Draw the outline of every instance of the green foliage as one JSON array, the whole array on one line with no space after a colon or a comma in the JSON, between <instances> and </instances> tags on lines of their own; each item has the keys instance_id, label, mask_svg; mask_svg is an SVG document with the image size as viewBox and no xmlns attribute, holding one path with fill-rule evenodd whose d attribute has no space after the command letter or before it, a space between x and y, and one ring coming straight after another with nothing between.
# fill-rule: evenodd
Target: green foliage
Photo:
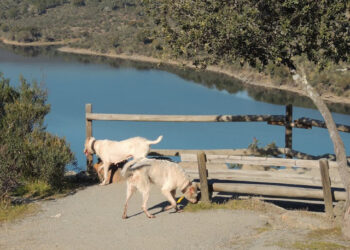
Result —
<instances>
[{"instance_id":1,"label":"green foliage","mask_svg":"<svg viewBox=\"0 0 350 250\"><path fill-rule=\"evenodd\" d=\"M1 24L0 26L2 31L4 32L8 32L9 30L9 26L5 24Z\"/></svg>"},{"instance_id":2,"label":"green foliage","mask_svg":"<svg viewBox=\"0 0 350 250\"><path fill-rule=\"evenodd\" d=\"M85 6L85 0L72 0L71 3L75 6Z\"/></svg>"},{"instance_id":3,"label":"green foliage","mask_svg":"<svg viewBox=\"0 0 350 250\"><path fill-rule=\"evenodd\" d=\"M14 36L14 37L17 41L24 42L31 42L38 41L41 37L42 35L40 29L36 27L30 26L25 26L27 27L16 28L16 33Z\"/></svg>"},{"instance_id":4,"label":"green foliage","mask_svg":"<svg viewBox=\"0 0 350 250\"><path fill-rule=\"evenodd\" d=\"M8 17L12 19L16 19L17 18L19 14L19 10L15 7L11 7L8 11Z\"/></svg>"},{"instance_id":5,"label":"green foliage","mask_svg":"<svg viewBox=\"0 0 350 250\"><path fill-rule=\"evenodd\" d=\"M8 39L22 42L76 40L71 46L107 53L112 52L130 54L135 53L153 57L173 59L177 56L180 60L191 59L197 66L217 63L229 71L243 73L255 78L251 81L268 81L276 85L285 85L294 86L289 68L299 64L306 69L310 84L320 93L326 92L350 98L349 80L350 71L335 71L339 68L350 68L345 64L338 67L327 63L331 61L339 62L349 57L349 13L344 13L349 1L283 1L241 0L237 1L199 0L194 1L126 0L85 0L84 8L74 5L72 0L0 0L0 36ZM17 16L14 20L8 17L11 7L19 11ZM220 87L229 91L236 86L230 84ZM265 79L256 71L266 69ZM242 69L239 65L247 62L258 69L251 68L247 63ZM31 28L36 28L39 33L31 32ZM324 67L324 71L320 74L318 69ZM40 15L40 9L44 10ZM316 68L314 62L318 64ZM327 60L328 55L331 59Z\"/></svg>"},{"instance_id":6,"label":"green foliage","mask_svg":"<svg viewBox=\"0 0 350 250\"><path fill-rule=\"evenodd\" d=\"M294 56L306 55L308 60L317 64L321 70L331 61L336 63L349 60L350 48L350 27L349 16L346 15L348 0L334 1L302 1L288 0L284 1L274 0L269 1L259 0L242 0L232 1L210 0L189 0L179 1L165 0L159 1L143 0L159 26L158 35L162 36L172 53L194 60L195 64L201 64L239 61L260 69L269 64L284 65L291 69L296 68Z\"/></svg>"},{"instance_id":7,"label":"green foliage","mask_svg":"<svg viewBox=\"0 0 350 250\"><path fill-rule=\"evenodd\" d=\"M53 8L62 4L66 2L65 0L27 0L29 4L33 5L37 14L44 14L48 8Z\"/></svg>"},{"instance_id":8,"label":"green foliage","mask_svg":"<svg viewBox=\"0 0 350 250\"><path fill-rule=\"evenodd\" d=\"M66 164L74 163L74 156L65 140L52 135L45 131L44 123L44 119L51 107L46 103L47 97L47 93L39 87L37 83L30 84L23 78L20 79L21 83L19 87L15 88L10 86L9 80L4 78L1 73L0 78L0 139L1 143L0 148L0 198L6 196L19 182L22 178L26 179L41 180L49 184L54 188L60 188L63 178Z\"/></svg>"},{"instance_id":9,"label":"green foliage","mask_svg":"<svg viewBox=\"0 0 350 250\"><path fill-rule=\"evenodd\" d=\"M52 187L45 182L40 180L35 180L37 181L28 181L17 187L14 192L13 192L15 196L26 197L46 197L52 195L53 193Z\"/></svg>"}]
</instances>

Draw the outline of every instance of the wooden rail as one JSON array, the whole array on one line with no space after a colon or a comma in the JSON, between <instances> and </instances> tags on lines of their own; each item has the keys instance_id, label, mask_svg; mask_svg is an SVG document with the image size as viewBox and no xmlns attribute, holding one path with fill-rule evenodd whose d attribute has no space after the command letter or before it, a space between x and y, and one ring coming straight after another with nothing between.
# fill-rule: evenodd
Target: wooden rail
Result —
<instances>
[{"instance_id":1,"label":"wooden rail","mask_svg":"<svg viewBox=\"0 0 350 250\"><path fill-rule=\"evenodd\" d=\"M299 128L309 128L313 127L327 128L324 122L318 120L307 118L302 118L292 121L292 109L291 105L286 105L286 115L154 115L132 114L114 114L96 113L92 113L92 104L86 104L86 120L90 122L94 120L107 121L124 121L147 122L266 122L271 125L287 126L289 135L291 135L290 129L294 127ZM350 126L339 124L337 124L337 129L342 132L346 132L350 133ZM291 140L289 138L287 144L291 144Z\"/></svg>"},{"instance_id":2,"label":"wooden rail","mask_svg":"<svg viewBox=\"0 0 350 250\"><path fill-rule=\"evenodd\" d=\"M86 113L86 120L98 120L121 121L126 121L149 122L267 122L272 121L279 122L283 122L286 116L280 115L219 115L152 115L130 114L106 114Z\"/></svg>"},{"instance_id":3,"label":"wooden rail","mask_svg":"<svg viewBox=\"0 0 350 250\"><path fill-rule=\"evenodd\" d=\"M200 167L200 173L195 170L194 165L196 165L194 156L184 155L180 164L193 179L200 179L199 188L204 190L204 201L210 196L207 191L225 192L249 195L258 195L262 196L304 199L313 199L324 200L326 213L329 217L333 217L333 202L346 199L346 193L337 171L337 163L323 159L318 161L314 160L281 159L261 157L239 156L213 155L205 155L205 162L197 160ZM254 165L261 170L254 170L228 169L223 163L232 163L246 165ZM285 169L277 171L264 171L264 166L274 167L290 167L299 168L306 171L304 173L300 171L292 171ZM208 174L203 179L203 173ZM214 164L222 164L218 166ZM311 174L307 174L308 170ZM313 171L318 169L320 171Z\"/></svg>"},{"instance_id":4,"label":"wooden rail","mask_svg":"<svg viewBox=\"0 0 350 250\"><path fill-rule=\"evenodd\" d=\"M307 118L302 118L292 121L293 110L291 105L287 105L285 115L156 115L126 114L102 114L92 113L92 104L86 104L86 137L92 137L92 121L96 120L148 122L266 122L271 125L285 126L285 148L252 150L246 149L232 150L234 149L212 150L171 150L163 149L151 151L150 155L181 156L182 162L180 163L190 175L200 179L200 184L202 195L202 201L209 201L210 191L229 192L258 195L277 196L295 198L324 199L327 214L332 215L333 201L344 200L345 196L342 184L338 178L334 178L334 170L337 166L336 162L324 160L320 161L306 160L314 157L292 150L292 136L293 128L304 128L309 129L314 126L326 128L324 122ZM227 168L227 164L250 165L258 165L264 167L278 166L287 169L297 168L320 169L319 176L308 176L297 174L263 171L247 171ZM350 126L337 124L338 131L350 132ZM286 158L257 157L252 155L260 155L263 154L277 156L283 154ZM88 171L92 171L92 156L87 156ZM220 164L220 169L212 170L206 166L213 166ZM194 169L187 164L192 161L198 166ZM219 180L232 181L228 183L214 182L212 180ZM305 159L291 159L299 156Z\"/></svg>"}]
</instances>

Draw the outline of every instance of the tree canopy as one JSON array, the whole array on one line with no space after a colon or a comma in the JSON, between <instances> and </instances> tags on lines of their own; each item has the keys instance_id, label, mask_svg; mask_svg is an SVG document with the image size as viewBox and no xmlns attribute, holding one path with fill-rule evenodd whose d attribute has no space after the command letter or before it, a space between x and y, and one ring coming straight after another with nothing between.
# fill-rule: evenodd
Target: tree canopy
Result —
<instances>
[{"instance_id":1,"label":"tree canopy","mask_svg":"<svg viewBox=\"0 0 350 250\"><path fill-rule=\"evenodd\" d=\"M286 65L291 69L296 69L295 56L306 55L308 60L315 63L322 69L330 62L349 61L350 43L350 25L348 11L349 0L334 1L324 0L317 1L309 0L304 1L296 0L237 0L233 1L213 0L143 0L144 4L158 25L157 34L165 39L165 45L177 56L181 56L193 60L195 64L202 64L239 61L243 63L247 62L254 67L261 68L269 63Z\"/></svg>"}]
</instances>

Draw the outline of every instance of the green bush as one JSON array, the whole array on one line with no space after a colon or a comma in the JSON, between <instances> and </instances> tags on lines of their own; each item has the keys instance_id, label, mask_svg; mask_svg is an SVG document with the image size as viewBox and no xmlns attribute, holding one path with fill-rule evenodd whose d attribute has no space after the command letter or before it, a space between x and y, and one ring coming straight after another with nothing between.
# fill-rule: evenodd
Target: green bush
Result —
<instances>
[{"instance_id":1,"label":"green bush","mask_svg":"<svg viewBox=\"0 0 350 250\"><path fill-rule=\"evenodd\" d=\"M85 6L85 0L72 0L71 3L75 6Z\"/></svg>"},{"instance_id":2,"label":"green bush","mask_svg":"<svg viewBox=\"0 0 350 250\"><path fill-rule=\"evenodd\" d=\"M47 94L36 82L30 84L23 78L20 79L21 83L19 87L15 88L10 86L9 81L0 74L0 180L0 198L4 198L22 180L41 180L47 183L56 189L59 189L62 182L66 165L75 162L74 155L71 151L65 140L52 135L45 131L43 123L45 117L50 110L50 105L46 104Z\"/></svg>"},{"instance_id":3,"label":"green bush","mask_svg":"<svg viewBox=\"0 0 350 250\"><path fill-rule=\"evenodd\" d=\"M31 42L38 41L41 37L42 35L40 29L39 29L36 27L22 27L24 28L19 28L16 34L15 33L15 38L17 41L24 42Z\"/></svg>"},{"instance_id":4,"label":"green bush","mask_svg":"<svg viewBox=\"0 0 350 250\"><path fill-rule=\"evenodd\" d=\"M5 24L1 24L1 30L4 32L8 32L9 30L9 26Z\"/></svg>"},{"instance_id":5,"label":"green bush","mask_svg":"<svg viewBox=\"0 0 350 250\"><path fill-rule=\"evenodd\" d=\"M25 155L29 156L27 159L28 162L22 170L23 175L27 178L42 180L43 181L50 184L54 188L59 189L63 181L65 170L65 166L73 160L74 156L70 149L67 145L67 142L63 139L45 132L34 131L31 135L27 137L26 141L24 142L25 146Z\"/></svg>"},{"instance_id":6,"label":"green bush","mask_svg":"<svg viewBox=\"0 0 350 250\"><path fill-rule=\"evenodd\" d=\"M16 7L11 7L8 11L8 17L12 19L14 19L18 18L19 14L19 9Z\"/></svg>"}]
</instances>

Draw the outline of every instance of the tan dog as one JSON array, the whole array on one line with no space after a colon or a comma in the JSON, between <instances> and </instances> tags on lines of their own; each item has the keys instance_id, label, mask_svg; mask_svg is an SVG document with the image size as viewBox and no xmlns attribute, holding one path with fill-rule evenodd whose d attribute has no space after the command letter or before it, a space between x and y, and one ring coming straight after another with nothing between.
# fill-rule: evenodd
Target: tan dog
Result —
<instances>
[{"instance_id":1,"label":"tan dog","mask_svg":"<svg viewBox=\"0 0 350 250\"><path fill-rule=\"evenodd\" d=\"M107 178L107 184L120 182L124 180L125 180L125 178L121 176L121 170L123 166L127 161L123 161L123 162L116 164L117 165L113 164L109 167ZM102 164L103 165L102 161L99 161L93 165L93 167L98 176L98 177L101 183L103 180L103 169L101 169Z\"/></svg>"},{"instance_id":2,"label":"tan dog","mask_svg":"<svg viewBox=\"0 0 350 250\"><path fill-rule=\"evenodd\" d=\"M144 159L135 164L128 172L129 175L127 179L127 195L122 218L127 219L127 210L128 202L132 195L137 189L142 193L143 199L142 209L149 218L154 218L155 216L150 214L147 209L147 203L149 196L150 184L153 183L160 187L163 195L165 196L170 203L170 205L164 208L167 210L175 208L175 211L179 211L175 198L176 190L179 189L184 195L186 199L193 203L197 202L197 187L190 182L183 169L176 163L165 160L149 159Z\"/></svg>"},{"instance_id":3,"label":"tan dog","mask_svg":"<svg viewBox=\"0 0 350 250\"><path fill-rule=\"evenodd\" d=\"M133 159L125 164L122 171L123 177L129 166L146 157L150 150L150 145L159 143L162 139L162 136L159 136L156 140L152 141L146 139L142 137L135 137L128 139L120 141L102 140L97 140L93 137L86 138L84 152L87 157L90 154L96 154L101 159L103 163L100 168L104 170L103 181L100 185L106 185L109 166L113 164L117 164L125 160Z\"/></svg>"}]
</instances>

